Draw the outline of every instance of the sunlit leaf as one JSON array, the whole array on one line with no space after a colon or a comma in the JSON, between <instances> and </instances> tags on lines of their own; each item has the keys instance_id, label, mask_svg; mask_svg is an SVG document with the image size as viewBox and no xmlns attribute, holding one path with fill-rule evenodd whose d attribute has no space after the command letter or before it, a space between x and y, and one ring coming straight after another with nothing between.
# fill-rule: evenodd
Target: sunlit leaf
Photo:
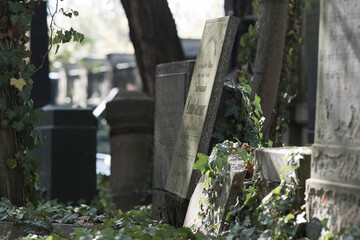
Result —
<instances>
[{"instance_id":1,"label":"sunlit leaf","mask_svg":"<svg viewBox=\"0 0 360 240\"><path fill-rule=\"evenodd\" d=\"M17 79L15 78L11 78L10 81L10 85L14 86L20 91L22 91L24 86L26 85L26 83L24 79L22 78Z\"/></svg>"},{"instance_id":2,"label":"sunlit leaf","mask_svg":"<svg viewBox=\"0 0 360 240\"><path fill-rule=\"evenodd\" d=\"M7 159L7 166L11 169L13 169L17 167L17 163L16 159Z\"/></svg>"}]
</instances>

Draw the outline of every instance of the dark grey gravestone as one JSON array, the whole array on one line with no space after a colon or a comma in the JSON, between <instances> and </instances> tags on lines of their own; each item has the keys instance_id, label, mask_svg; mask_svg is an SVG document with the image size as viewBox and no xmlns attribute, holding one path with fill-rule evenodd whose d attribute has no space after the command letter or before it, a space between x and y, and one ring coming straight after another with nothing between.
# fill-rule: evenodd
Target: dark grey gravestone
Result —
<instances>
[{"instance_id":1,"label":"dark grey gravestone","mask_svg":"<svg viewBox=\"0 0 360 240\"><path fill-rule=\"evenodd\" d=\"M192 74L194 67L195 61L189 60L191 61L185 61L162 64L157 66L156 79L156 91L154 133L154 167L152 201L153 216L155 220L167 219L165 195L165 187L169 169L172 154L175 144L182 116L187 94L190 84Z\"/></svg>"},{"instance_id":2,"label":"dark grey gravestone","mask_svg":"<svg viewBox=\"0 0 360 240\"><path fill-rule=\"evenodd\" d=\"M197 57L192 78L176 143L172 157L169 173L166 184L166 189L169 193L170 198L179 199L173 201L180 203L175 205L184 207L182 202L190 199L193 192L200 177L199 172L191 170L196 158L197 152L207 153L213 129L217 111L220 100L226 73L239 20L237 17L225 17L220 19L208 20L206 23L203 35L200 45L200 50ZM183 219L176 219L176 225L182 225ZM173 210L168 208L168 212L172 215ZM182 212L177 214L181 216L186 214Z\"/></svg>"},{"instance_id":3,"label":"dark grey gravestone","mask_svg":"<svg viewBox=\"0 0 360 240\"><path fill-rule=\"evenodd\" d=\"M38 170L40 177L40 186L46 187L46 199L57 199L62 202L71 201L85 200L89 201L93 199L96 193L96 137L97 123L91 109L76 109L58 108L46 106L44 108L46 115L41 126L35 127L46 139L43 144L33 153L33 157L40 157L42 165Z\"/></svg>"},{"instance_id":4,"label":"dark grey gravestone","mask_svg":"<svg viewBox=\"0 0 360 240\"><path fill-rule=\"evenodd\" d=\"M332 233L336 235L344 226L349 232L351 228L360 229L360 210L359 206L360 198L360 86L359 82L360 68L360 47L359 43L360 27L360 5L358 0L337 1L333 0L321 0L320 5L319 46L317 94L316 110L315 138L312 147L311 178L306 181L307 201L307 218L328 219L327 226Z\"/></svg>"}]
</instances>

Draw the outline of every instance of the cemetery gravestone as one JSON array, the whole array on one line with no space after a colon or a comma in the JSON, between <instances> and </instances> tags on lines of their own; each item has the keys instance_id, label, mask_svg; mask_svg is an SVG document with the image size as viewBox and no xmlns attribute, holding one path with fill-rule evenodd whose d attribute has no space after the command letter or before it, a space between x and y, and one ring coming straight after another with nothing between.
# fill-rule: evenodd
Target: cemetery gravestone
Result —
<instances>
[{"instance_id":1,"label":"cemetery gravestone","mask_svg":"<svg viewBox=\"0 0 360 240\"><path fill-rule=\"evenodd\" d=\"M226 17L207 21L205 27L202 39L200 45L200 50L196 61L192 78L176 143L172 157L169 173L169 177L167 178L166 189L169 193L169 201L185 202L191 197L199 178L199 173L191 170L194 163L198 152L207 153L208 148L214 124L217 110L220 99L224 81L239 20L234 17ZM182 224L183 220L177 219L175 225ZM185 216L184 212L176 213L180 216ZM186 210L185 206L181 211Z\"/></svg>"},{"instance_id":2,"label":"cemetery gravestone","mask_svg":"<svg viewBox=\"0 0 360 240\"><path fill-rule=\"evenodd\" d=\"M192 230L200 230L205 234L209 233L213 233L217 235L222 231L225 225L225 219L227 215L230 210L230 206L235 205L238 197L242 194L243 188L243 184L246 175L246 171L244 162L238 154L228 156L228 162L230 166L229 174L224 183L220 188L218 192L218 197L215 202L214 214L214 218L210 224L217 226L216 229L211 228L210 230L203 225L198 215L200 208L200 202L205 200L208 198L202 192L205 186L206 175L202 176L190 200L189 207L188 207L184 223L184 227L195 228Z\"/></svg>"},{"instance_id":3,"label":"cemetery gravestone","mask_svg":"<svg viewBox=\"0 0 360 240\"><path fill-rule=\"evenodd\" d=\"M97 123L91 109L73 109L45 106L44 109L46 115L41 126L35 127L46 139L42 145L31 155L35 157L40 157L42 164L38 170L40 177L40 186L47 188L44 196L48 199L57 199L62 202L84 200L90 201L96 196L96 135Z\"/></svg>"},{"instance_id":4,"label":"cemetery gravestone","mask_svg":"<svg viewBox=\"0 0 360 240\"><path fill-rule=\"evenodd\" d=\"M185 61L162 64L157 66L156 79L156 92L154 132L154 167L152 200L153 217L158 220L163 219L167 219L165 197L165 187L171 160L172 153L175 145L176 137L178 132L188 90L195 62L191 60L189 61Z\"/></svg>"},{"instance_id":5,"label":"cemetery gravestone","mask_svg":"<svg viewBox=\"0 0 360 240\"><path fill-rule=\"evenodd\" d=\"M146 94L134 91L120 91L114 99L106 104L106 119L111 127L110 134L111 167L110 184L110 191L115 203L121 210L126 211L131 209L135 206L149 202L147 191L151 185L150 178L151 180L150 171L151 167L150 162L152 153L153 135L154 102Z\"/></svg>"},{"instance_id":6,"label":"cemetery gravestone","mask_svg":"<svg viewBox=\"0 0 360 240\"><path fill-rule=\"evenodd\" d=\"M286 166L288 166L286 158L288 156L292 153L299 153L297 159L296 157L298 169L299 179L296 195L297 205L298 207L302 206L305 202L304 203L305 182L310 176L311 149L306 148L288 147L283 147L279 148L260 148L255 150L255 169L259 177L259 191L258 193L259 199L263 199L267 195L275 188L280 184L281 180L281 175L282 169ZM284 180L288 183L292 184L291 179L289 179L288 174L291 169L289 165L288 169L284 173Z\"/></svg>"},{"instance_id":7,"label":"cemetery gravestone","mask_svg":"<svg viewBox=\"0 0 360 240\"><path fill-rule=\"evenodd\" d=\"M337 1L333 0L322 0L320 6L319 54L318 69L317 98L315 132L315 140L312 149L313 155L312 159L311 178L306 183L308 197L307 202L307 214L308 218L328 219L328 226L333 233L338 233L342 227L346 227L346 231L351 231L353 227L359 229L360 223L360 146L360 87L359 83L360 67L360 47L359 43L360 25L360 5L358 0Z\"/></svg>"}]
</instances>

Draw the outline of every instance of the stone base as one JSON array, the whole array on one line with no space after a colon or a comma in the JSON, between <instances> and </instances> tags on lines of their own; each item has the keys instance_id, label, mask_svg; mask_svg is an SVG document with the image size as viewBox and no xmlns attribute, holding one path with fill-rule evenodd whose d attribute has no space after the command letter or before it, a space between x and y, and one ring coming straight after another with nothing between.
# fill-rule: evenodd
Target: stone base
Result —
<instances>
[{"instance_id":1,"label":"stone base","mask_svg":"<svg viewBox=\"0 0 360 240\"><path fill-rule=\"evenodd\" d=\"M179 228L177 227L182 227L184 222L187 210L189 204L189 200L187 199L182 198L176 195L166 191L165 198L166 207L167 211L168 223L173 226Z\"/></svg>"},{"instance_id":2,"label":"stone base","mask_svg":"<svg viewBox=\"0 0 360 240\"><path fill-rule=\"evenodd\" d=\"M145 196L138 194L131 194L133 193L125 194L114 194L114 193L110 195L117 208L124 212L134 209L135 206L138 206L147 205L151 203L151 196Z\"/></svg>"},{"instance_id":3,"label":"stone base","mask_svg":"<svg viewBox=\"0 0 360 240\"><path fill-rule=\"evenodd\" d=\"M315 217L321 220L328 219L328 226L331 232L337 234L344 226L346 229L346 233L350 232L352 228L360 229L360 186L341 183L311 178L306 181L307 202L307 218L310 219Z\"/></svg>"},{"instance_id":4,"label":"stone base","mask_svg":"<svg viewBox=\"0 0 360 240\"><path fill-rule=\"evenodd\" d=\"M154 219L160 221L160 220L166 223L168 222L167 210L166 205L165 197L166 191L164 190L153 189L152 194L152 215Z\"/></svg>"}]
</instances>

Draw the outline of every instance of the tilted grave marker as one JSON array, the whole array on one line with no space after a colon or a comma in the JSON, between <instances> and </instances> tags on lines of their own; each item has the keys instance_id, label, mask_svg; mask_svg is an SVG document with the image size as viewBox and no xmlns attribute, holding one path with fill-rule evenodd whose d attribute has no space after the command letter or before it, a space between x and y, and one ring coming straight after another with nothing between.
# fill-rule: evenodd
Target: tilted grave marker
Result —
<instances>
[{"instance_id":1,"label":"tilted grave marker","mask_svg":"<svg viewBox=\"0 0 360 240\"><path fill-rule=\"evenodd\" d=\"M212 132L227 70L239 19L234 17L225 17L220 19L209 20L206 22L204 31L200 46L200 50L196 61L190 86L179 131L177 140L172 157L169 174L166 185L166 190L182 199L190 199L200 176L197 172L193 171L192 167L195 161L197 152L207 153Z\"/></svg>"}]
</instances>

